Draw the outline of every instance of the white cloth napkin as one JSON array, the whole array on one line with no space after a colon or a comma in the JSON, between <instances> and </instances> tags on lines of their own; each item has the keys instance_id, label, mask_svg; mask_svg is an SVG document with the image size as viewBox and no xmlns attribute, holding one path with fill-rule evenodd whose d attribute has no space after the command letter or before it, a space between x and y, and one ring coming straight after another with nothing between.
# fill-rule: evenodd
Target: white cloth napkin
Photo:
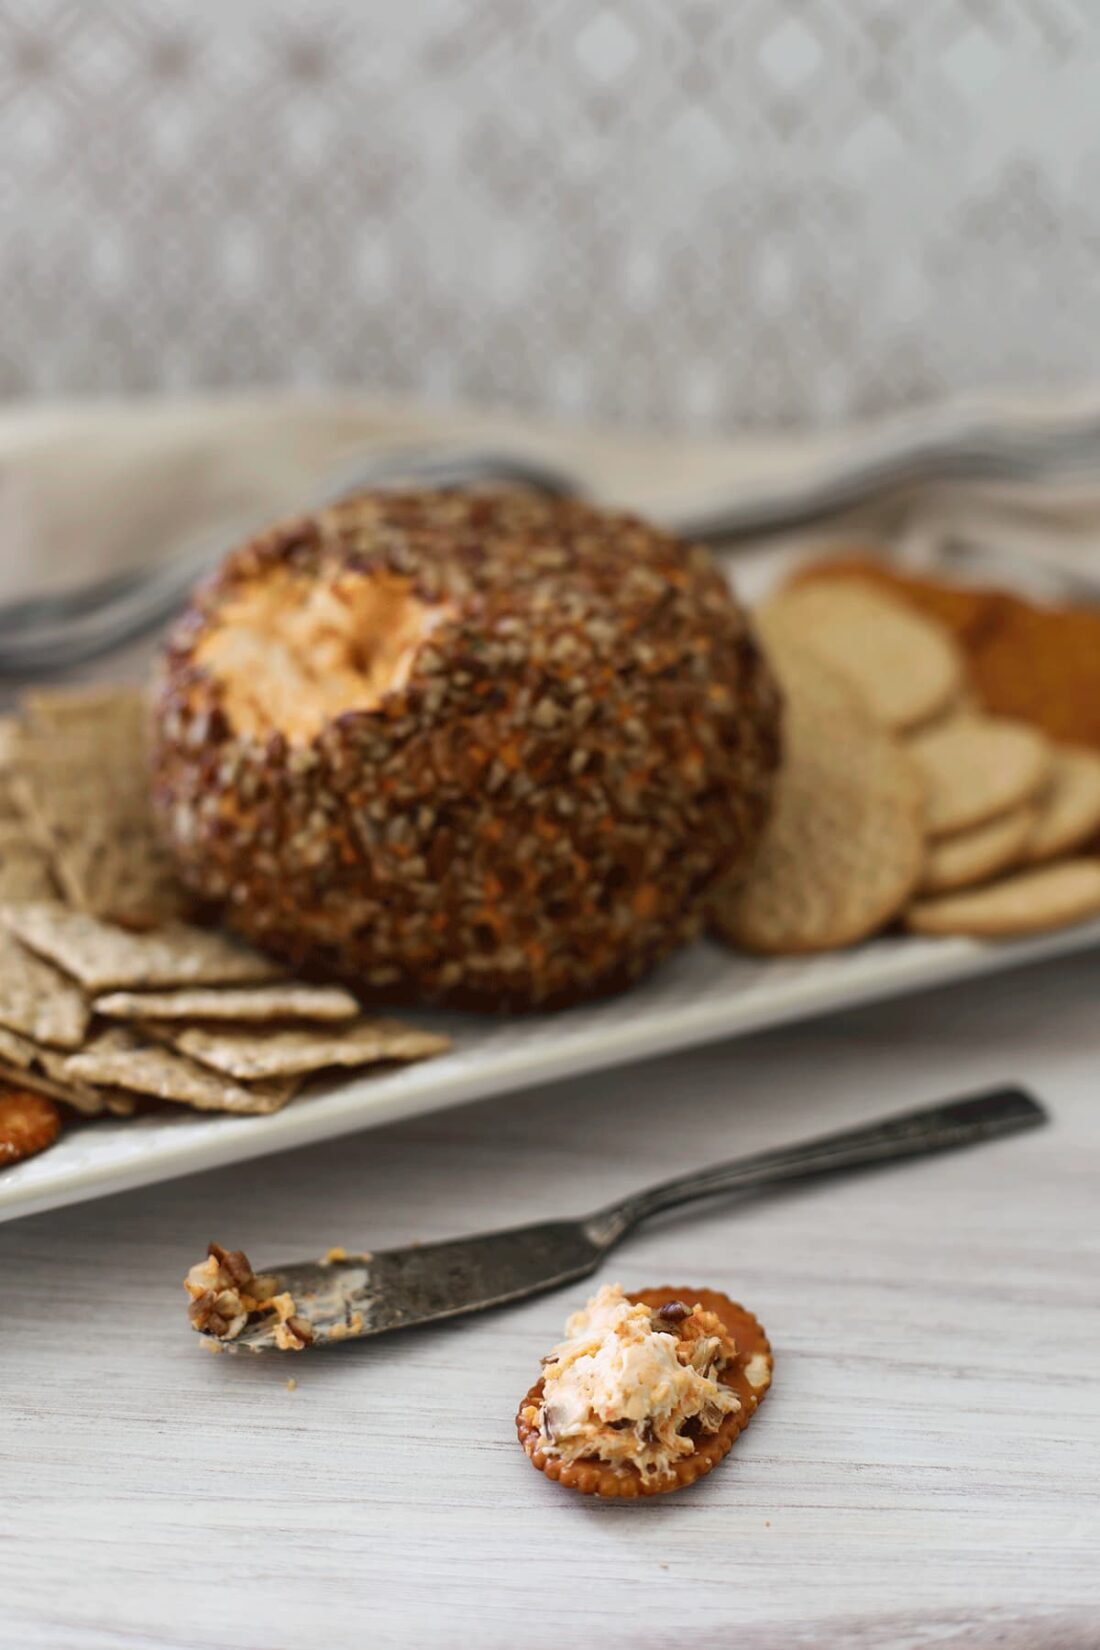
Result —
<instances>
[{"instance_id":1,"label":"white cloth napkin","mask_svg":"<svg viewBox=\"0 0 1100 1650\"><path fill-rule=\"evenodd\" d=\"M505 414L471 410L438 410L336 397L267 397L13 406L0 410L0 600L76 585L98 575L185 552L200 536L224 532L227 548L240 531L297 509L355 457L413 443L474 444L534 454L574 473L595 496L679 524L703 521L717 509L743 508L749 521L795 497L811 500L853 461L919 429L948 429L975 407L933 409L880 424L810 435L704 439L555 427ZM1035 485L979 484L933 479L857 502L785 537L767 536L768 558L794 552L823 535L832 542L886 538L910 561L925 561L946 538L983 544L1031 562L1100 576L1100 446L1093 467L1078 466L1071 481ZM1026 399L987 404L978 411L1032 429L1082 413L1100 417L1100 395L1053 401ZM739 553L756 547L751 536L737 540Z\"/></svg>"}]
</instances>

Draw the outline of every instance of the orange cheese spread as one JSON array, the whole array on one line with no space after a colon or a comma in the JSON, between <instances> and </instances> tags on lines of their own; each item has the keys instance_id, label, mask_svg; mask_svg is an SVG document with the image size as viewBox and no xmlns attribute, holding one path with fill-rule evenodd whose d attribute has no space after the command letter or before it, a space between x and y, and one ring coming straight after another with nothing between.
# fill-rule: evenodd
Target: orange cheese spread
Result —
<instances>
[{"instance_id":1,"label":"orange cheese spread","mask_svg":"<svg viewBox=\"0 0 1100 1650\"><path fill-rule=\"evenodd\" d=\"M331 720L348 711L374 708L383 696L406 685L419 647L449 613L447 606L422 602L413 594L410 580L388 573L345 570L324 581L290 568L274 570L233 594L219 609L218 622L207 630L198 647L195 661L221 683L223 707L237 733L262 740L277 730L291 743L307 744Z\"/></svg>"}]
</instances>

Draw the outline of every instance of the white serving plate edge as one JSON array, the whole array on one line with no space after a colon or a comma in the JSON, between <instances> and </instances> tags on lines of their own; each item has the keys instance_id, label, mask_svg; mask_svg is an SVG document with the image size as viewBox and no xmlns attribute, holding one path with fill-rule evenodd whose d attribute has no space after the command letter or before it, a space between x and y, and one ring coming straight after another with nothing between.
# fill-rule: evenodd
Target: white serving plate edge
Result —
<instances>
[{"instance_id":1,"label":"white serving plate edge","mask_svg":"<svg viewBox=\"0 0 1100 1650\"><path fill-rule=\"evenodd\" d=\"M1100 920L1054 933L1006 943L888 937L849 952L809 958L766 961L733 956L704 941L669 964L649 981L618 998L548 1016L494 1020L457 1016L418 1016L429 1024L445 1024L455 1037L454 1050L434 1060L377 1076L344 1076L265 1118L156 1114L136 1121L99 1121L75 1127L50 1151L0 1174L0 1222L285 1150L411 1117L807 1019L1100 946Z\"/></svg>"}]
</instances>

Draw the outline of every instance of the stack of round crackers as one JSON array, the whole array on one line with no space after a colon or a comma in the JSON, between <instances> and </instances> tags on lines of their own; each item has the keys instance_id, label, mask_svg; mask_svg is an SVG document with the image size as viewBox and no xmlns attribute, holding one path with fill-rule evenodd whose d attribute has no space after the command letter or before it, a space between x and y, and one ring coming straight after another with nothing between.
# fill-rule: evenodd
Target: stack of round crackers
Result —
<instances>
[{"instance_id":1,"label":"stack of round crackers","mask_svg":"<svg viewBox=\"0 0 1100 1650\"><path fill-rule=\"evenodd\" d=\"M1100 914L1100 861L1079 852L1100 827L1100 753L1054 742L1033 726L982 712L971 691L964 658L950 632L870 581L851 576L793 585L761 609L757 624L786 698L785 755L772 822L748 874L721 887L711 913L716 931L732 944L758 953L801 953L851 945L897 921L920 934L1011 937L1058 927Z\"/></svg>"}]
</instances>

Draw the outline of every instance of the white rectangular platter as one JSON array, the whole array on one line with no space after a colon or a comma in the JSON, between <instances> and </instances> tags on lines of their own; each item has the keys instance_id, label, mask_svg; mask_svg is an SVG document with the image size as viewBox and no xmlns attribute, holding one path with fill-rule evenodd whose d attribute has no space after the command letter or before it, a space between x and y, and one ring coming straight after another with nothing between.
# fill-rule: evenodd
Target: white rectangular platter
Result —
<instances>
[{"instance_id":1,"label":"white rectangular platter","mask_svg":"<svg viewBox=\"0 0 1100 1650\"><path fill-rule=\"evenodd\" d=\"M343 1077L309 1089L276 1116L247 1118L159 1113L129 1121L99 1120L71 1127L55 1148L0 1173L0 1221L381 1125L399 1119L712 1042L1065 954L1100 946L1100 921L1027 940L1000 944L890 936L848 952L810 958L761 960L735 956L707 942L698 943L626 995L551 1015L505 1019L439 1015L418 1017L454 1035L453 1051L435 1060L373 1076Z\"/></svg>"}]
</instances>

